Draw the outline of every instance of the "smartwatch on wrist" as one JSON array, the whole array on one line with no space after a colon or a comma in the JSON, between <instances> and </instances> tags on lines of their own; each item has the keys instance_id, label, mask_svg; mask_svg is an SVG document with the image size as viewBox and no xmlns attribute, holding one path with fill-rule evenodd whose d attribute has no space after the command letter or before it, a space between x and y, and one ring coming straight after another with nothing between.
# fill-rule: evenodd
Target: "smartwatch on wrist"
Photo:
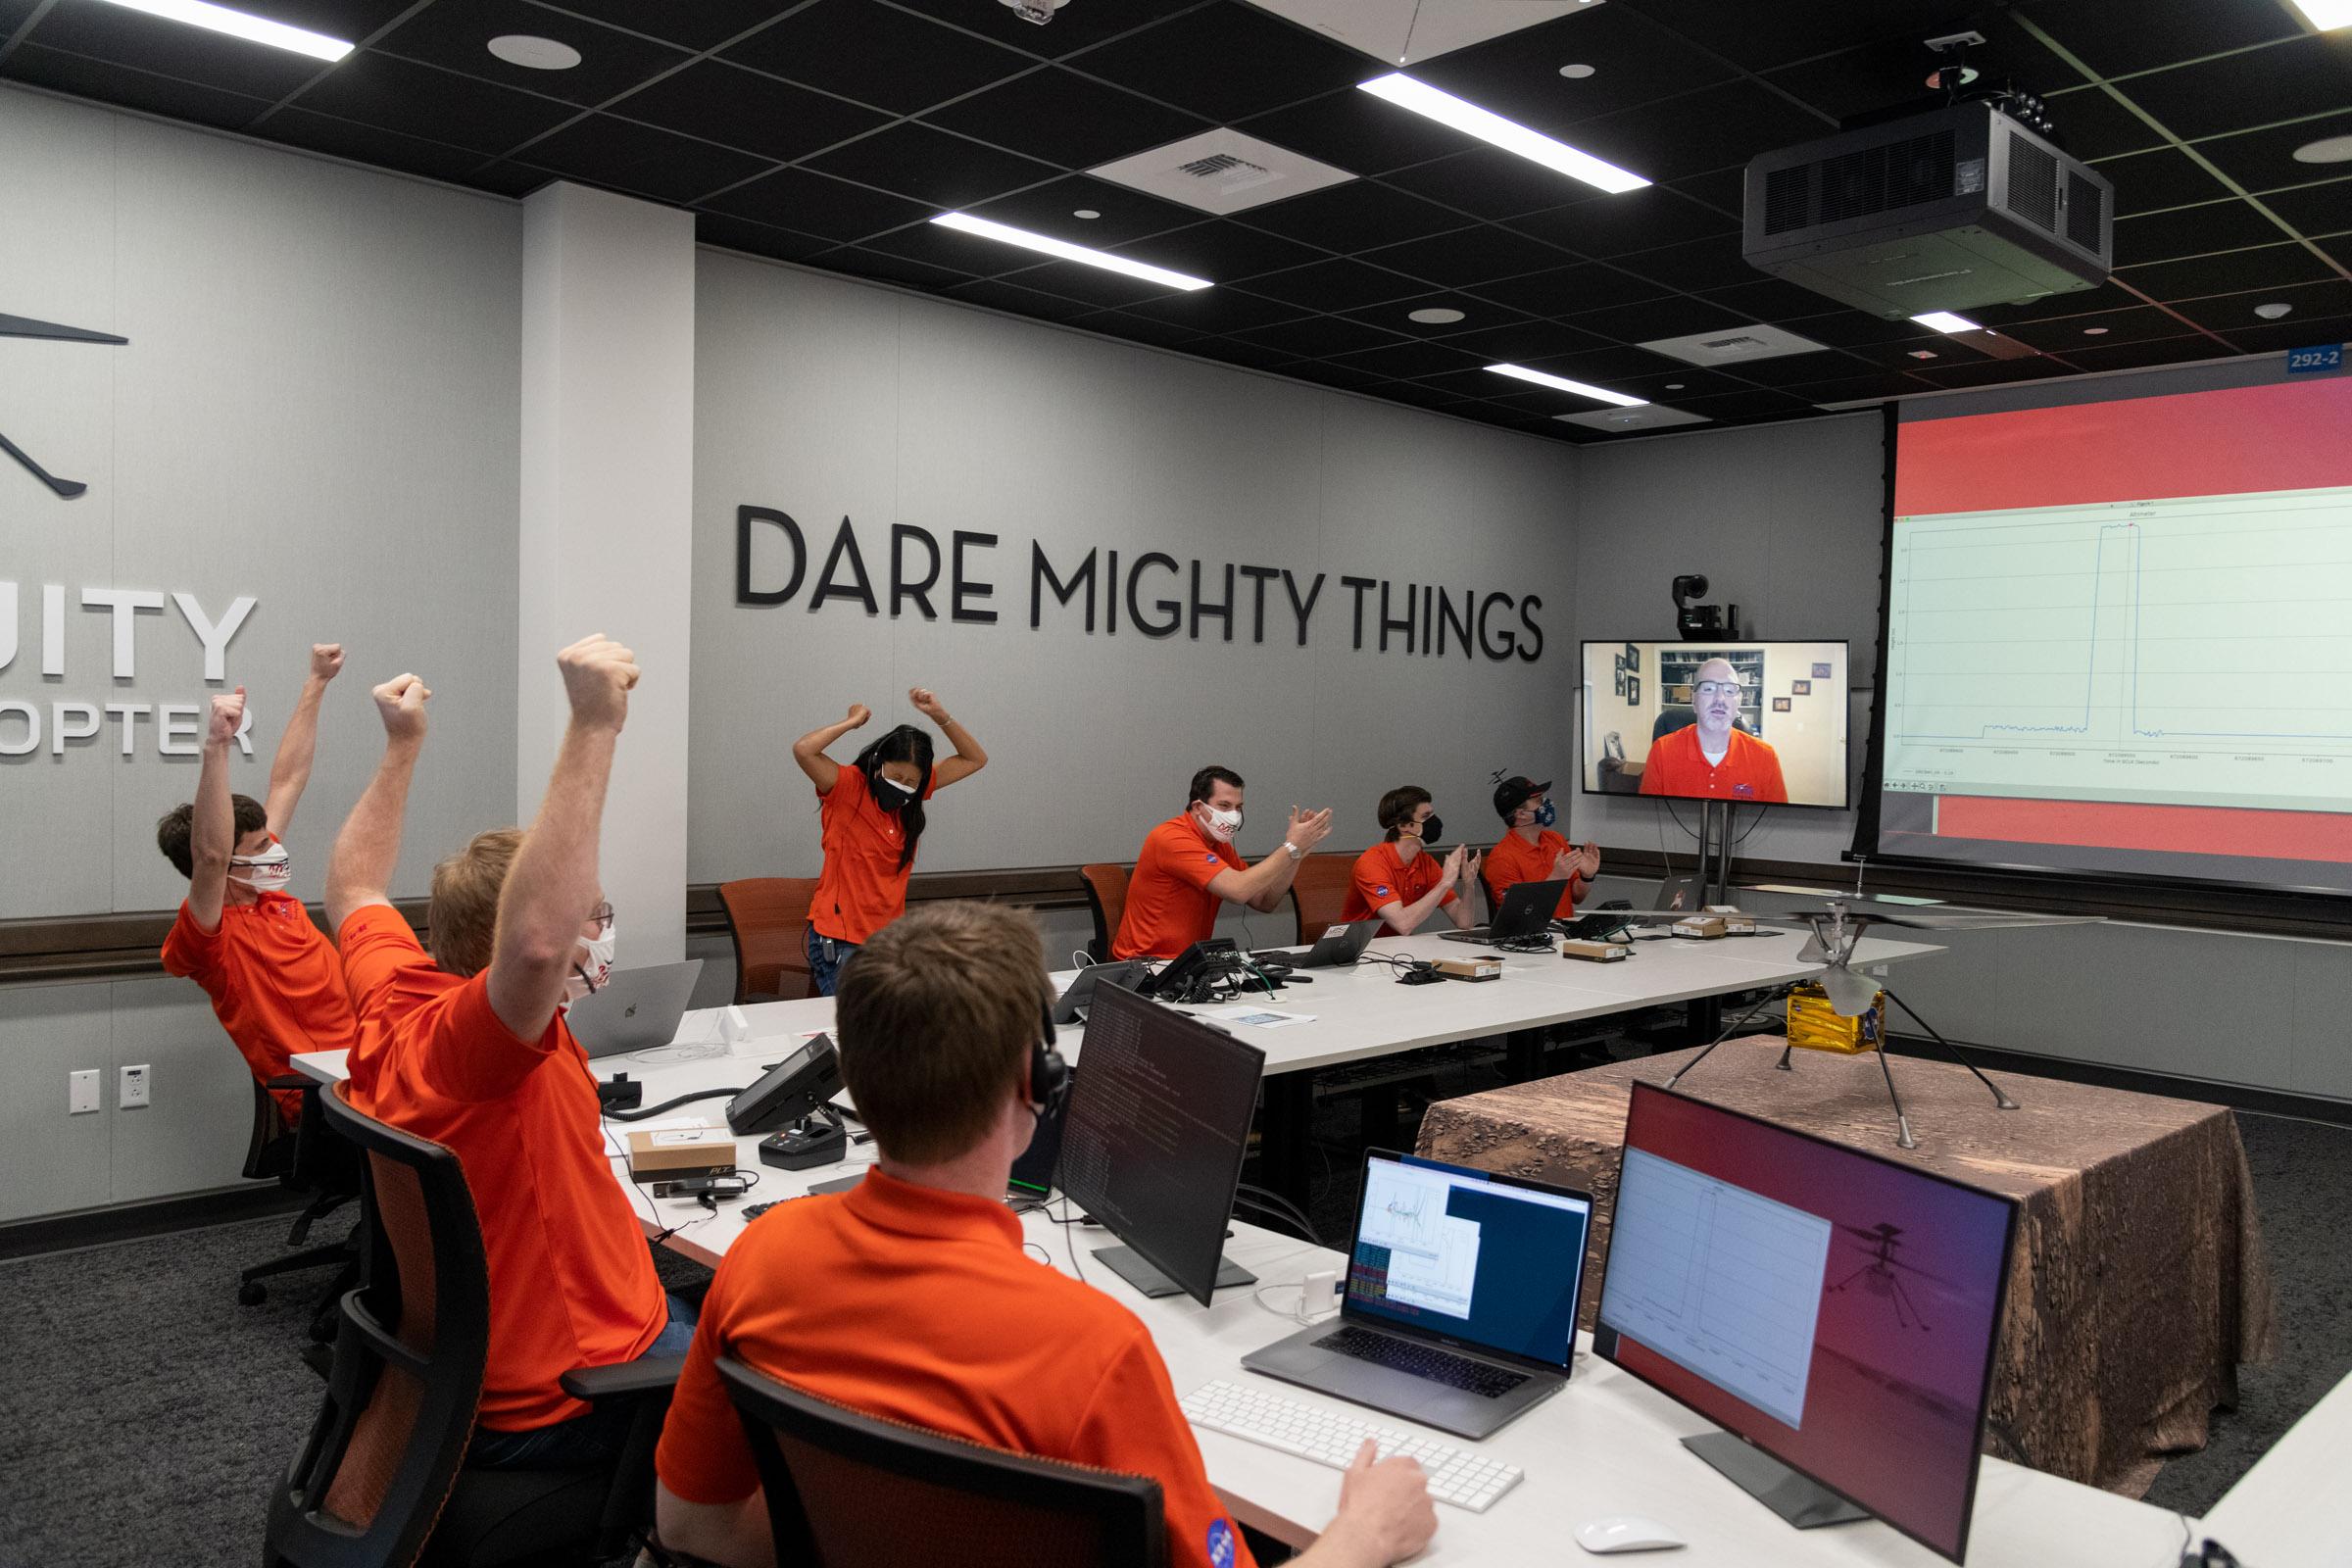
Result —
<instances>
[{"instance_id":1,"label":"smartwatch on wrist","mask_svg":"<svg viewBox=\"0 0 2352 1568\"><path fill-rule=\"evenodd\" d=\"M1282 846L1295 861L1302 860L1304 852L1294 844L1286 840Z\"/></svg>"}]
</instances>

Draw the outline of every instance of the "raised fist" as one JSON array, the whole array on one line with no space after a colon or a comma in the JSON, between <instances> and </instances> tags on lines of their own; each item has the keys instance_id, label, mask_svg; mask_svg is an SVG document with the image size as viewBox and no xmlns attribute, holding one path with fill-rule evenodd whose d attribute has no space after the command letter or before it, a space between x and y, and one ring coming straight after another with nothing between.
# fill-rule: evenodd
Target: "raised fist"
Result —
<instances>
[{"instance_id":1,"label":"raised fist","mask_svg":"<svg viewBox=\"0 0 2352 1568\"><path fill-rule=\"evenodd\" d=\"M627 714L627 695L641 676L631 650L597 632L581 639L559 653L558 659L574 721L586 725L607 727L616 732L622 728Z\"/></svg>"},{"instance_id":2,"label":"raised fist","mask_svg":"<svg viewBox=\"0 0 2352 1568\"><path fill-rule=\"evenodd\" d=\"M426 728L425 706L432 693L414 673L404 673L370 690L388 739L420 739Z\"/></svg>"},{"instance_id":3,"label":"raised fist","mask_svg":"<svg viewBox=\"0 0 2352 1568\"><path fill-rule=\"evenodd\" d=\"M234 738L243 723L246 704L246 690L240 685L232 693L214 695L211 699L211 710L206 741L208 745L224 746Z\"/></svg>"},{"instance_id":4,"label":"raised fist","mask_svg":"<svg viewBox=\"0 0 2352 1568\"><path fill-rule=\"evenodd\" d=\"M853 729L862 727L872 718L871 710L865 704L855 703L849 706L846 716L848 724Z\"/></svg>"},{"instance_id":5,"label":"raised fist","mask_svg":"<svg viewBox=\"0 0 2352 1568\"><path fill-rule=\"evenodd\" d=\"M910 703L920 713L936 722L944 720L945 710L933 692L927 688L917 687L910 689L908 695Z\"/></svg>"},{"instance_id":6,"label":"raised fist","mask_svg":"<svg viewBox=\"0 0 2352 1568\"><path fill-rule=\"evenodd\" d=\"M341 644L313 644L310 659L310 677L322 682L330 681L339 673L345 657Z\"/></svg>"}]
</instances>

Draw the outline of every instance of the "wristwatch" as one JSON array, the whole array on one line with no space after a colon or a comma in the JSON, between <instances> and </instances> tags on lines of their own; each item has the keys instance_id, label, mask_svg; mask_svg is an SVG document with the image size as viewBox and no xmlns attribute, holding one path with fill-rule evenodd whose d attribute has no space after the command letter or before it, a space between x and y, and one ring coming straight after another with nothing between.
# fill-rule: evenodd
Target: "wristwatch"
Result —
<instances>
[{"instance_id":1,"label":"wristwatch","mask_svg":"<svg viewBox=\"0 0 2352 1568\"><path fill-rule=\"evenodd\" d=\"M1285 841L1282 847L1295 861L1302 860L1304 852L1289 841Z\"/></svg>"}]
</instances>

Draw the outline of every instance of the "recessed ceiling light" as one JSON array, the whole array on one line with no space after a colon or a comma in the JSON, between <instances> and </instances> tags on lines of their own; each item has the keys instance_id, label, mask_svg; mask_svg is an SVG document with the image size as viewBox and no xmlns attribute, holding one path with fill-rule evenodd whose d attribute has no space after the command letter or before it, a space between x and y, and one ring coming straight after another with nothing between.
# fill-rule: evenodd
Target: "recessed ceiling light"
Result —
<instances>
[{"instance_id":1,"label":"recessed ceiling light","mask_svg":"<svg viewBox=\"0 0 2352 1568\"><path fill-rule=\"evenodd\" d=\"M529 34L512 34L493 37L486 47L498 59L521 68L544 71L558 71L570 69L580 64L583 57L578 49L558 40Z\"/></svg>"},{"instance_id":2,"label":"recessed ceiling light","mask_svg":"<svg viewBox=\"0 0 2352 1568\"><path fill-rule=\"evenodd\" d=\"M1936 351L1921 350L1908 351L1908 356L1917 360L1933 360L1938 357Z\"/></svg>"},{"instance_id":3,"label":"recessed ceiling light","mask_svg":"<svg viewBox=\"0 0 2352 1568\"><path fill-rule=\"evenodd\" d=\"M349 42L198 0L110 0L125 8L331 62L343 59L355 46Z\"/></svg>"},{"instance_id":4,"label":"recessed ceiling light","mask_svg":"<svg viewBox=\"0 0 2352 1568\"><path fill-rule=\"evenodd\" d=\"M935 215L929 221L946 227L1186 291L1195 291L1212 286L1210 281L966 215L956 212Z\"/></svg>"},{"instance_id":5,"label":"recessed ceiling light","mask_svg":"<svg viewBox=\"0 0 2352 1568\"><path fill-rule=\"evenodd\" d=\"M1590 64L1582 63L1573 63L1560 68L1559 74L1564 77L1572 79L1586 79L1595 74L1596 68Z\"/></svg>"},{"instance_id":6,"label":"recessed ceiling light","mask_svg":"<svg viewBox=\"0 0 2352 1568\"><path fill-rule=\"evenodd\" d=\"M1621 193L1647 186L1652 182L1399 73L1359 83L1359 88L1395 104L1608 192Z\"/></svg>"},{"instance_id":7,"label":"recessed ceiling light","mask_svg":"<svg viewBox=\"0 0 2352 1568\"><path fill-rule=\"evenodd\" d=\"M2295 7L2315 28L2323 32L2352 26L2352 0L2293 0Z\"/></svg>"},{"instance_id":8,"label":"recessed ceiling light","mask_svg":"<svg viewBox=\"0 0 2352 1568\"><path fill-rule=\"evenodd\" d=\"M1101 215L1098 210L1090 209L1078 209L1073 211L1073 217L1085 220L1094 220L1099 219Z\"/></svg>"},{"instance_id":9,"label":"recessed ceiling light","mask_svg":"<svg viewBox=\"0 0 2352 1568\"><path fill-rule=\"evenodd\" d=\"M1490 371L1624 408L1647 407L1647 401L1589 384L1545 373L1510 364L1495 364L1485 367Z\"/></svg>"},{"instance_id":10,"label":"recessed ceiling light","mask_svg":"<svg viewBox=\"0 0 2352 1568\"><path fill-rule=\"evenodd\" d=\"M2270 320L2279 319L2290 314L2293 308L2291 304L2284 302L2270 302L2256 306L2253 313L2259 318Z\"/></svg>"},{"instance_id":11,"label":"recessed ceiling light","mask_svg":"<svg viewBox=\"0 0 2352 1568\"><path fill-rule=\"evenodd\" d=\"M2111 330L2103 326L2095 326L2082 329L2083 335L2105 335Z\"/></svg>"},{"instance_id":12,"label":"recessed ceiling light","mask_svg":"<svg viewBox=\"0 0 2352 1568\"><path fill-rule=\"evenodd\" d=\"M1413 310L1407 315L1410 320L1426 324L1446 324L1459 321L1465 318L1465 313L1459 309L1438 307Z\"/></svg>"},{"instance_id":13,"label":"recessed ceiling light","mask_svg":"<svg viewBox=\"0 0 2352 1568\"><path fill-rule=\"evenodd\" d=\"M1665 390L1681 390L1685 388L1685 383L1665 383Z\"/></svg>"},{"instance_id":14,"label":"recessed ceiling light","mask_svg":"<svg viewBox=\"0 0 2352 1568\"><path fill-rule=\"evenodd\" d=\"M2307 164L2327 164L2352 161L2352 134L2328 137L2313 141L2297 148L2292 155L2294 161Z\"/></svg>"},{"instance_id":15,"label":"recessed ceiling light","mask_svg":"<svg viewBox=\"0 0 2352 1568\"><path fill-rule=\"evenodd\" d=\"M1917 323L1944 333L1956 333L1984 330L1978 323L1950 312L1933 312L1914 316L1909 318Z\"/></svg>"}]
</instances>

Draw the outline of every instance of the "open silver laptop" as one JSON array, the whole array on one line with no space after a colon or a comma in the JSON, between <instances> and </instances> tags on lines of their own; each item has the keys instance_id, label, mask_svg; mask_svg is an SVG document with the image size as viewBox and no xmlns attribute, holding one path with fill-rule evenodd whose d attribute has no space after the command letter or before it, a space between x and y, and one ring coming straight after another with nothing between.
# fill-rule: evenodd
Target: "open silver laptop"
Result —
<instances>
[{"instance_id":1,"label":"open silver laptop","mask_svg":"<svg viewBox=\"0 0 2352 1568\"><path fill-rule=\"evenodd\" d=\"M701 958L612 971L604 988L572 1004L564 1014L566 1025L592 1059L672 1044L702 967Z\"/></svg>"},{"instance_id":2,"label":"open silver laptop","mask_svg":"<svg viewBox=\"0 0 2352 1568\"><path fill-rule=\"evenodd\" d=\"M1341 1315L1244 1357L1243 1367L1473 1439L1484 1438L1565 1386L1570 1369L1592 1206L1591 1196L1544 1183L1372 1150L1367 1154Z\"/></svg>"}]
</instances>

